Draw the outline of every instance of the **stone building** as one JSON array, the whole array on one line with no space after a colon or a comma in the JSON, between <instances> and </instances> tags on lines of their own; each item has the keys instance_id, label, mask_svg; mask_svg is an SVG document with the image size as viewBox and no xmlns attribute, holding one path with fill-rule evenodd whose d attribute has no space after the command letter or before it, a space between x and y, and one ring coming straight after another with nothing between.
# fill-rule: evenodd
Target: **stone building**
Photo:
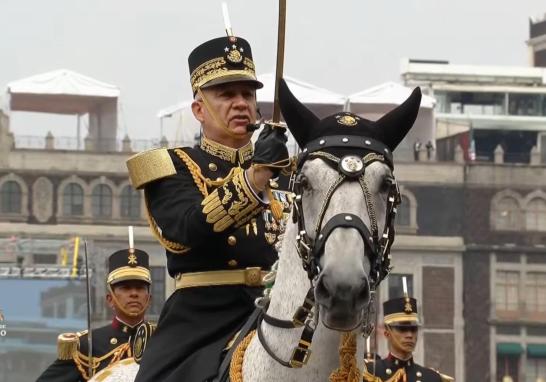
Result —
<instances>
[{"instance_id":1,"label":"stone building","mask_svg":"<svg viewBox=\"0 0 546 382\"><path fill-rule=\"evenodd\" d=\"M402 77L408 86L420 85L430 95L437 99L437 145L438 157L453 168L460 162L461 173L458 186L450 187L450 194L442 194L446 188L442 186L430 196L430 202L436 201L436 206L428 204L439 216L429 215L418 196L419 214L427 214L437 230L447 223L455 233L464 239L463 270L463 298L465 381L501 381L507 374L514 381L533 381L546 377L546 281L546 190L543 137L546 131L546 70L541 68L510 68L451 65L447 62L408 62L404 63Z\"/></svg>"}]
</instances>

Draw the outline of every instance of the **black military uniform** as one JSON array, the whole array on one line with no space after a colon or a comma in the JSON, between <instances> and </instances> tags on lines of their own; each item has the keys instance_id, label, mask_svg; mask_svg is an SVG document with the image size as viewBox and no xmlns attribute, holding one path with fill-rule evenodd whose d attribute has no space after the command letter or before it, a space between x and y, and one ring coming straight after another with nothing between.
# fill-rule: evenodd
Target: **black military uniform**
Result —
<instances>
[{"instance_id":1,"label":"black military uniform","mask_svg":"<svg viewBox=\"0 0 546 382\"><path fill-rule=\"evenodd\" d=\"M156 332L147 346L136 381L174 381L201 382L216 376L220 362L222 350L254 310L254 300L262 291L262 276L278 258L274 245L282 231L283 219L271 212L267 194L256 194L251 188L245 172L254 158L252 142L237 150L203 137L199 146L194 148L158 149L140 153L130 159L127 163L133 186L144 189L152 230L166 251L169 274L175 278L176 290L163 307ZM256 80L250 45L244 39L232 36L214 39L199 46L189 56L192 88L195 94L201 88L228 82L250 82L257 88L263 85ZM269 194L287 208L289 203L287 194L273 189Z\"/></svg>"},{"instance_id":2,"label":"black military uniform","mask_svg":"<svg viewBox=\"0 0 546 382\"><path fill-rule=\"evenodd\" d=\"M380 382L384 381L393 382L446 382L453 381L453 379L434 370L420 365L414 362L413 357L406 360L401 360L391 353L385 358L367 359L365 363L364 377L364 381L369 382ZM383 304L384 316L384 323L386 328L401 326L409 326L414 327L416 331L419 324L417 309L416 299L407 297L388 300Z\"/></svg>"},{"instance_id":3,"label":"black military uniform","mask_svg":"<svg viewBox=\"0 0 546 382\"><path fill-rule=\"evenodd\" d=\"M42 373L36 382L73 382L86 381L91 378L89 370L88 330L75 333L64 333L58 336L58 359ZM120 360L133 356L133 349L131 341L139 327L144 325L153 331L154 325L148 322L142 322L133 326L128 325L116 317L111 324L92 330L92 363L93 375L108 366ZM122 281L133 280L141 280L151 284L148 255L146 252L137 249L130 251L127 249L116 252L109 257L109 274L106 282L110 286Z\"/></svg>"}]
</instances>

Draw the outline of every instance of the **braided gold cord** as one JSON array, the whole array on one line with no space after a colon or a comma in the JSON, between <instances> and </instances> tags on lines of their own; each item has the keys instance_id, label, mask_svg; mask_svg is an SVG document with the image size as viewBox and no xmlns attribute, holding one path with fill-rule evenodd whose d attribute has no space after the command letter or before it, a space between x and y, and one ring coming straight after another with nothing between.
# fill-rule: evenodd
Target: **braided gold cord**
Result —
<instances>
[{"instance_id":1,"label":"braided gold cord","mask_svg":"<svg viewBox=\"0 0 546 382\"><path fill-rule=\"evenodd\" d=\"M182 244L167 240L162 235L157 224L151 215L150 209L149 208L147 199L145 199L146 209L146 217L151 230L154 236L164 248L168 250L173 253L182 254L188 252L191 248Z\"/></svg>"},{"instance_id":2,"label":"braided gold cord","mask_svg":"<svg viewBox=\"0 0 546 382\"><path fill-rule=\"evenodd\" d=\"M244 356L245 352L254 336L256 331L253 330L240 342L233 354L232 359L230 363L230 382L243 382L243 366Z\"/></svg>"},{"instance_id":3,"label":"braided gold cord","mask_svg":"<svg viewBox=\"0 0 546 382\"><path fill-rule=\"evenodd\" d=\"M344 333L341 337L339 351L340 367L332 372L329 377L329 382L358 382L362 381L362 374L357 365L356 354L357 346L356 333Z\"/></svg>"}]
</instances>

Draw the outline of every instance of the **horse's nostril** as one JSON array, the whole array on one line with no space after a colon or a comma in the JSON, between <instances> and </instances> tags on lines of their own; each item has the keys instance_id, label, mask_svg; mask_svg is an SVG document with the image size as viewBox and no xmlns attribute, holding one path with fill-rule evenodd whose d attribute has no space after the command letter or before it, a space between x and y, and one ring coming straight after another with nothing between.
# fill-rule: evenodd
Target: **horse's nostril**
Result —
<instances>
[{"instance_id":1,"label":"horse's nostril","mask_svg":"<svg viewBox=\"0 0 546 382\"><path fill-rule=\"evenodd\" d=\"M315 295L318 300L322 302L327 301L331 298L331 290L327 282L326 278L323 274L319 279L315 288Z\"/></svg>"}]
</instances>

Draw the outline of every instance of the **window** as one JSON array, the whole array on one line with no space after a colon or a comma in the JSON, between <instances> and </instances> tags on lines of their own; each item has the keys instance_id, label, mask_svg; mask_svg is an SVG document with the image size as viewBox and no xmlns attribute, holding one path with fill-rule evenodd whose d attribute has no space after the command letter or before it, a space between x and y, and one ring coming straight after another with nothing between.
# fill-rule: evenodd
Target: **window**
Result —
<instances>
[{"instance_id":1,"label":"window","mask_svg":"<svg viewBox=\"0 0 546 382\"><path fill-rule=\"evenodd\" d=\"M519 272L509 271L497 271L496 276L496 285L495 292L496 290L495 302L497 313L508 312L517 312L519 303L519 282L520 276Z\"/></svg>"},{"instance_id":2,"label":"window","mask_svg":"<svg viewBox=\"0 0 546 382\"><path fill-rule=\"evenodd\" d=\"M542 378L542 380L546 380L546 358L527 358L526 366L525 371L525 382L536 382L541 380L538 378Z\"/></svg>"},{"instance_id":3,"label":"window","mask_svg":"<svg viewBox=\"0 0 546 382\"><path fill-rule=\"evenodd\" d=\"M525 296L526 302L526 309L528 312L539 313L546 313L546 273L536 272L531 272L526 274L526 292Z\"/></svg>"},{"instance_id":4,"label":"window","mask_svg":"<svg viewBox=\"0 0 546 382\"><path fill-rule=\"evenodd\" d=\"M78 216L83 215L83 202L84 204L83 188L79 184L75 183L70 183L64 188L63 195L63 211L64 215L71 216Z\"/></svg>"},{"instance_id":5,"label":"window","mask_svg":"<svg viewBox=\"0 0 546 382\"><path fill-rule=\"evenodd\" d=\"M541 100L542 95L538 94L509 94L509 114L512 115L535 116L540 116L542 113L541 107L542 99Z\"/></svg>"},{"instance_id":6,"label":"window","mask_svg":"<svg viewBox=\"0 0 546 382\"><path fill-rule=\"evenodd\" d=\"M520 224L521 214L519 206L518 201L512 197L503 197L494 206L494 215L493 219L496 224L496 229L501 230L517 230L520 228Z\"/></svg>"},{"instance_id":7,"label":"window","mask_svg":"<svg viewBox=\"0 0 546 382\"><path fill-rule=\"evenodd\" d=\"M410 199L406 196L405 195L401 195L401 204L397 207L396 224L400 226L410 226L411 222L410 213L411 203Z\"/></svg>"},{"instance_id":8,"label":"window","mask_svg":"<svg viewBox=\"0 0 546 382\"><path fill-rule=\"evenodd\" d=\"M546 201L540 198L535 198L528 202L526 210L526 226L527 230L532 231L546 231Z\"/></svg>"},{"instance_id":9,"label":"window","mask_svg":"<svg viewBox=\"0 0 546 382\"><path fill-rule=\"evenodd\" d=\"M406 277L408 292L409 296L412 297L414 296L413 291L413 275L409 274L390 274L388 278L388 291L389 289L388 297L389 299L398 298L404 297L403 288L403 277Z\"/></svg>"},{"instance_id":10,"label":"window","mask_svg":"<svg viewBox=\"0 0 546 382\"><path fill-rule=\"evenodd\" d=\"M14 213L16 214L21 213L22 205L22 193L21 186L15 181L8 181L3 184L0 192L1 194L0 200L1 202L1 212L6 213Z\"/></svg>"},{"instance_id":11,"label":"window","mask_svg":"<svg viewBox=\"0 0 546 382\"><path fill-rule=\"evenodd\" d=\"M150 315L155 315L159 316L160 313L165 300L165 293L166 289L165 280L165 267L161 266L150 266L152 281L152 288L151 286L152 300L149 312Z\"/></svg>"},{"instance_id":12,"label":"window","mask_svg":"<svg viewBox=\"0 0 546 382\"><path fill-rule=\"evenodd\" d=\"M505 94L501 93L471 92L444 92L440 91L434 96L439 98L438 110L443 113L460 114L494 115L503 115L506 113L505 106Z\"/></svg>"},{"instance_id":13,"label":"window","mask_svg":"<svg viewBox=\"0 0 546 382\"><path fill-rule=\"evenodd\" d=\"M121 217L137 219L141 217L140 208L141 202L140 197L140 193L136 190L135 190L130 186L126 186L122 189L121 196L121 209L120 213Z\"/></svg>"},{"instance_id":14,"label":"window","mask_svg":"<svg viewBox=\"0 0 546 382\"><path fill-rule=\"evenodd\" d=\"M110 187L105 184L100 184L95 186L92 192L92 212L94 217L110 217L112 213L112 191Z\"/></svg>"}]
</instances>

